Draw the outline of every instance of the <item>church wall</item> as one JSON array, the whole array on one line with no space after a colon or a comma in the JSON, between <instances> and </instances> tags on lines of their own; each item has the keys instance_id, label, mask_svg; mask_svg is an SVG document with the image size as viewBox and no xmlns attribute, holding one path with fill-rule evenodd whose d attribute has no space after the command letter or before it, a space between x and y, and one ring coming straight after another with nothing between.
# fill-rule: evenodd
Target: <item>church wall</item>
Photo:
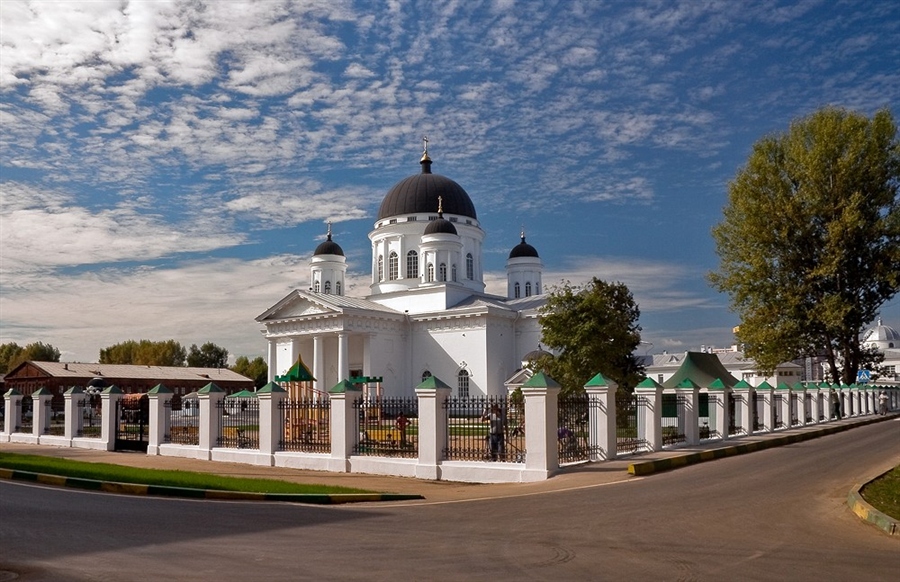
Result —
<instances>
[{"instance_id":1,"label":"church wall","mask_svg":"<svg viewBox=\"0 0 900 582\"><path fill-rule=\"evenodd\" d=\"M501 395L506 393L504 382L514 371L520 367L520 363L516 359L516 337L512 320L508 318L494 318L489 321L485 344L486 392L490 395Z\"/></svg>"}]
</instances>

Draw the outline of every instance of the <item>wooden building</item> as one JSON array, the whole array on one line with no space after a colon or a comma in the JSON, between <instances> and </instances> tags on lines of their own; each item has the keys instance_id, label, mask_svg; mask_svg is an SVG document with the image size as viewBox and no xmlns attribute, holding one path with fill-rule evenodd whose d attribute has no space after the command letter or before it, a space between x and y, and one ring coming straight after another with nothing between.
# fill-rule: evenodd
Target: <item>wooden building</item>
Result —
<instances>
[{"instance_id":1,"label":"wooden building","mask_svg":"<svg viewBox=\"0 0 900 582\"><path fill-rule=\"evenodd\" d=\"M126 394L145 393L158 384L163 384L177 395L184 395L195 391L212 382L229 394L243 390L254 391L254 381L226 368L175 367L58 362L25 361L4 376L4 392L13 389L27 397L43 386L51 391L56 401L65 391L74 386L85 388L94 378L100 378L108 385L115 385Z\"/></svg>"}]
</instances>

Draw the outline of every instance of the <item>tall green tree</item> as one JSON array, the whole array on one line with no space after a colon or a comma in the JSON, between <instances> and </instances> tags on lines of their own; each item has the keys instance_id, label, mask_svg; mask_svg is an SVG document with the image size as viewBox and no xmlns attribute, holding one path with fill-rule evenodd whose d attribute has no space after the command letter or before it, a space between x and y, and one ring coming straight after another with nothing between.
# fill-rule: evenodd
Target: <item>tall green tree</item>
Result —
<instances>
[{"instance_id":1,"label":"tall green tree","mask_svg":"<svg viewBox=\"0 0 900 582\"><path fill-rule=\"evenodd\" d=\"M268 369L266 361L261 357L257 357L251 360L246 356L239 356L236 360L234 365L230 369L235 372L253 380L256 388L260 388L266 384L268 380Z\"/></svg>"},{"instance_id":2,"label":"tall green tree","mask_svg":"<svg viewBox=\"0 0 900 582\"><path fill-rule=\"evenodd\" d=\"M198 348L196 344L192 344L187 353L187 365L193 367L219 368L223 368L227 367L228 355L228 350L211 342L207 342Z\"/></svg>"},{"instance_id":3,"label":"tall green tree","mask_svg":"<svg viewBox=\"0 0 900 582\"><path fill-rule=\"evenodd\" d=\"M128 340L100 350L99 363L104 364L121 364L167 366L185 366L186 350L180 343L174 340L168 340L155 342L148 340Z\"/></svg>"},{"instance_id":4,"label":"tall green tree","mask_svg":"<svg viewBox=\"0 0 900 582\"><path fill-rule=\"evenodd\" d=\"M559 354L555 357L544 356L533 366L543 370L561 384L563 393L579 392L588 380L599 372L618 383L621 389L630 390L642 377L643 367L633 353L639 344L641 328L638 324L640 312L629 289L623 283L610 283L594 278L585 286L574 286L567 282L551 291L540 313L543 344Z\"/></svg>"},{"instance_id":5,"label":"tall green tree","mask_svg":"<svg viewBox=\"0 0 900 582\"><path fill-rule=\"evenodd\" d=\"M59 362L61 354L59 350L50 344L45 344L41 342L35 342L27 344L24 348L13 342L0 345L0 374L4 374L25 361Z\"/></svg>"},{"instance_id":6,"label":"tall green tree","mask_svg":"<svg viewBox=\"0 0 900 582\"><path fill-rule=\"evenodd\" d=\"M732 309L741 317L737 337L764 371L772 371L779 363L803 356L825 355L834 382L854 383L859 369L877 363L877 355L861 346L860 333L874 320L880 307L897 293L900 286L900 218L898 192L900 181L900 150L895 122L887 109L877 112L872 118L829 106L791 124L786 132L765 137L754 145L748 161L729 185L729 198L722 221L712 231L720 261L719 269L708 277L715 288L730 295Z\"/></svg>"}]
</instances>

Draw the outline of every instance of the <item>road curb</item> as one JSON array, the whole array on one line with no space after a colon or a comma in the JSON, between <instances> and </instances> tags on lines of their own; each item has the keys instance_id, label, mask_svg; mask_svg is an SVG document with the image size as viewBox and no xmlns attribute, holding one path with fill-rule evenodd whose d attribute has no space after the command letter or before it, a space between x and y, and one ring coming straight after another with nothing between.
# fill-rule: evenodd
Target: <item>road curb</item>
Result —
<instances>
[{"instance_id":1,"label":"road curb","mask_svg":"<svg viewBox=\"0 0 900 582\"><path fill-rule=\"evenodd\" d=\"M804 441L891 419L892 415L861 420L850 424L831 425L820 427L813 430L774 437L762 440L725 446L698 452L688 453L663 459L633 463L628 465L628 473L637 476L644 476L660 472L731 456L745 454ZM671 449L673 453L678 449Z\"/></svg>"},{"instance_id":2,"label":"road curb","mask_svg":"<svg viewBox=\"0 0 900 582\"><path fill-rule=\"evenodd\" d=\"M48 485L130 495L157 496L197 499L255 501L271 501L328 505L367 502L418 500L425 499L422 495L413 494L369 493L327 494L307 494L261 493L185 488L155 485L122 483L23 471L0 468L0 479L24 481Z\"/></svg>"},{"instance_id":3,"label":"road curb","mask_svg":"<svg viewBox=\"0 0 900 582\"><path fill-rule=\"evenodd\" d=\"M847 503L851 511L864 521L882 530L892 536L896 535L900 536L900 522L876 509L864 500L860 492L865 485L874 481L891 471L890 469L871 480L861 484L855 484L848 495Z\"/></svg>"}]
</instances>

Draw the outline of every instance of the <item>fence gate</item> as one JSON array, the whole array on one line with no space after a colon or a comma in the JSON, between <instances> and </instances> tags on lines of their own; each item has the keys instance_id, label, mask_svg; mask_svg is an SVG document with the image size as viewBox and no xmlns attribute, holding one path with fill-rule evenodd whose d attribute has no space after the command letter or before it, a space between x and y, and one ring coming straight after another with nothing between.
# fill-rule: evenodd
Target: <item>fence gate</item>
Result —
<instances>
[{"instance_id":1,"label":"fence gate","mask_svg":"<svg viewBox=\"0 0 900 582\"><path fill-rule=\"evenodd\" d=\"M148 448L149 422L149 400L147 394L127 394L116 403L116 426L114 450L119 451L134 451L147 452Z\"/></svg>"}]
</instances>

